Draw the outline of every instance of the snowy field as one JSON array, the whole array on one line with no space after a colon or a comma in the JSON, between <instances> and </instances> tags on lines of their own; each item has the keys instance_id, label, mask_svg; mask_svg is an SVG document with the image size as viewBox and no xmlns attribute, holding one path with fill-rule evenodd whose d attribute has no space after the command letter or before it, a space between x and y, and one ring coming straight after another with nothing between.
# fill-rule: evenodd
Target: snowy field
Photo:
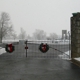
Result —
<instances>
[{"instance_id":1,"label":"snowy field","mask_svg":"<svg viewBox=\"0 0 80 80\"><path fill-rule=\"evenodd\" d=\"M55 41L49 40L28 40L28 43L32 43L37 44L45 43L55 45L60 45L58 44L62 45L66 44L70 44L70 41L68 40L53 40ZM25 44L23 43L27 40L19 40L19 42Z\"/></svg>"},{"instance_id":2,"label":"snowy field","mask_svg":"<svg viewBox=\"0 0 80 80\"><path fill-rule=\"evenodd\" d=\"M52 44L69 44L71 42L68 40L53 40L55 41L51 40L28 40L28 43L32 43L39 44L43 43ZM16 39L18 40L4 40L1 42L5 43L12 42L18 42L23 43L27 40L22 40Z\"/></svg>"},{"instance_id":3,"label":"snowy field","mask_svg":"<svg viewBox=\"0 0 80 80\"><path fill-rule=\"evenodd\" d=\"M13 42L19 42L18 38L17 40L2 40L2 43L6 43Z\"/></svg>"}]
</instances>

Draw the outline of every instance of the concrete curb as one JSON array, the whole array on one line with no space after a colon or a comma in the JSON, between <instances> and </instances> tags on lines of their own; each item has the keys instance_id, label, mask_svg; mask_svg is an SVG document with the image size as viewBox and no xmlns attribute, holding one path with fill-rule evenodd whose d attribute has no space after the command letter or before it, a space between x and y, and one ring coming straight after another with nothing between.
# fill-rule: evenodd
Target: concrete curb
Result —
<instances>
[{"instance_id":1,"label":"concrete curb","mask_svg":"<svg viewBox=\"0 0 80 80\"><path fill-rule=\"evenodd\" d=\"M71 62L76 65L80 67L80 61L73 59L72 58Z\"/></svg>"}]
</instances>

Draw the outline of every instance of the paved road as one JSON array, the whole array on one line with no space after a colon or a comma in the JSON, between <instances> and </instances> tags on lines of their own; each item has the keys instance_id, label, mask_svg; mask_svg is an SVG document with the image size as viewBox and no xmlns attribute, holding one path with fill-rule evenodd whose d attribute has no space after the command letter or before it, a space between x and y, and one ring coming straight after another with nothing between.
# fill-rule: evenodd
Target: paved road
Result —
<instances>
[{"instance_id":1,"label":"paved road","mask_svg":"<svg viewBox=\"0 0 80 80\"><path fill-rule=\"evenodd\" d=\"M80 74L79 76L80 72L80 68L76 66L68 61L61 60L57 59L48 59L44 58L46 59L28 58L20 58L16 59L0 59L0 80L80 80Z\"/></svg>"},{"instance_id":2,"label":"paved road","mask_svg":"<svg viewBox=\"0 0 80 80\"><path fill-rule=\"evenodd\" d=\"M33 57L29 58L31 57L26 58L25 55L26 55L24 50L23 46L25 47L25 45L22 46L22 45L16 45L16 47L15 51L11 54L9 54L7 53L0 56L0 80L80 80L80 68L76 66L69 61L56 58L38 58L40 57L37 58ZM67 51L66 48L65 51Z\"/></svg>"}]
</instances>

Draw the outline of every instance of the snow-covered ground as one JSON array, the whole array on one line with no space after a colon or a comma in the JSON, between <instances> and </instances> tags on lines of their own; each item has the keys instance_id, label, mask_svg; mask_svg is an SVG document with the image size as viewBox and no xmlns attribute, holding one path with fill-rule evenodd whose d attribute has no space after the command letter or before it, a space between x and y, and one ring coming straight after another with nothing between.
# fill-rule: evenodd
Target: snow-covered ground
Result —
<instances>
[{"instance_id":1,"label":"snow-covered ground","mask_svg":"<svg viewBox=\"0 0 80 80\"><path fill-rule=\"evenodd\" d=\"M47 41L28 41L28 43L38 44L45 43L49 44L52 45L50 44L55 45L60 45L58 44L62 45L66 44L70 44L70 42L69 41L65 42L59 42ZM21 40L21 42L22 42L22 41ZM24 42L25 42L25 41L24 40Z\"/></svg>"},{"instance_id":2,"label":"snow-covered ground","mask_svg":"<svg viewBox=\"0 0 80 80\"><path fill-rule=\"evenodd\" d=\"M75 60L80 61L80 57L76 58L74 58Z\"/></svg>"},{"instance_id":3,"label":"snow-covered ground","mask_svg":"<svg viewBox=\"0 0 80 80\"><path fill-rule=\"evenodd\" d=\"M0 47L0 55L4 53L6 53L5 48Z\"/></svg>"},{"instance_id":4,"label":"snow-covered ground","mask_svg":"<svg viewBox=\"0 0 80 80\"><path fill-rule=\"evenodd\" d=\"M52 44L56 45L60 45L59 44L61 45L64 44L62 45L66 44L70 44L70 41L68 40L63 41L65 40L53 40L55 41L51 40L28 40L28 43L40 44L43 43L51 44L54 45ZM26 40L22 40L16 39L18 40L4 40L1 42L5 43L14 42L18 42L22 44L24 44Z\"/></svg>"},{"instance_id":5,"label":"snow-covered ground","mask_svg":"<svg viewBox=\"0 0 80 80\"><path fill-rule=\"evenodd\" d=\"M3 43L15 42L19 42L18 38L17 40L2 40Z\"/></svg>"}]
</instances>

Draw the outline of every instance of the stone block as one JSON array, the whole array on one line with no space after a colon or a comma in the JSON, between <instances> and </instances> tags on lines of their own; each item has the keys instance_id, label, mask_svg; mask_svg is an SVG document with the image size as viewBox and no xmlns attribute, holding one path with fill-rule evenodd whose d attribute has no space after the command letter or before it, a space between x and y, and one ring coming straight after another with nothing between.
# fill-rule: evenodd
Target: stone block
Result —
<instances>
[{"instance_id":1,"label":"stone block","mask_svg":"<svg viewBox=\"0 0 80 80\"><path fill-rule=\"evenodd\" d=\"M77 48L77 53L79 53L80 55L80 47Z\"/></svg>"},{"instance_id":2,"label":"stone block","mask_svg":"<svg viewBox=\"0 0 80 80\"><path fill-rule=\"evenodd\" d=\"M80 29L75 29L75 31L73 31L77 34L80 34Z\"/></svg>"},{"instance_id":3,"label":"stone block","mask_svg":"<svg viewBox=\"0 0 80 80\"><path fill-rule=\"evenodd\" d=\"M78 43L80 43L80 40L75 41ZM79 37L79 39L80 39L80 38Z\"/></svg>"},{"instance_id":4,"label":"stone block","mask_svg":"<svg viewBox=\"0 0 80 80\"><path fill-rule=\"evenodd\" d=\"M80 43L75 45L77 48L80 47Z\"/></svg>"},{"instance_id":5,"label":"stone block","mask_svg":"<svg viewBox=\"0 0 80 80\"><path fill-rule=\"evenodd\" d=\"M79 56L78 53L72 53L71 51L71 58L74 58Z\"/></svg>"}]
</instances>

